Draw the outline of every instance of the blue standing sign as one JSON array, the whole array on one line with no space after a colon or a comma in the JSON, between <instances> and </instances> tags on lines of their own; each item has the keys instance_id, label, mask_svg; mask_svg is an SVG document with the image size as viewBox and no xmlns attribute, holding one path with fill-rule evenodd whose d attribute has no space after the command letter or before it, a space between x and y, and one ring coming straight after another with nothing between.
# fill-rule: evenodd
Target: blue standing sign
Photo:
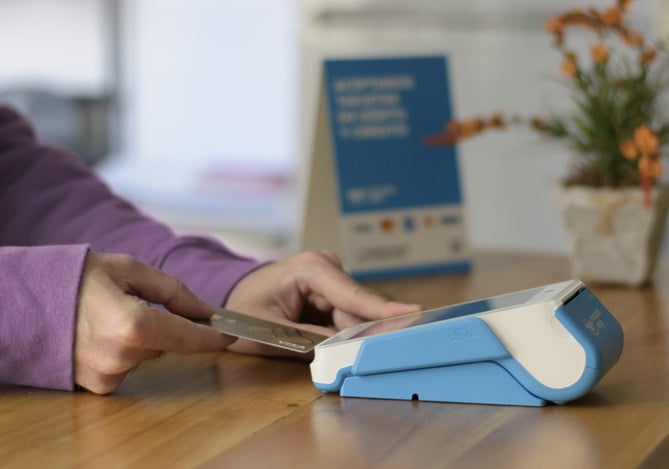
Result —
<instances>
[{"instance_id":1,"label":"blue standing sign","mask_svg":"<svg viewBox=\"0 0 669 469\"><path fill-rule=\"evenodd\" d=\"M464 208L455 146L426 146L425 136L442 133L444 124L451 118L447 59L443 56L326 60L324 66L323 95L321 101L327 123L320 119L317 126L327 126L329 144L320 146L321 153L329 147L331 169L336 195L336 237L330 237L330 247L339 253L354 276L361 279L468 269L470 264L466 236ZM323 158L322 154L315 153L313 159Z\"/></svg>"}]
</instances>

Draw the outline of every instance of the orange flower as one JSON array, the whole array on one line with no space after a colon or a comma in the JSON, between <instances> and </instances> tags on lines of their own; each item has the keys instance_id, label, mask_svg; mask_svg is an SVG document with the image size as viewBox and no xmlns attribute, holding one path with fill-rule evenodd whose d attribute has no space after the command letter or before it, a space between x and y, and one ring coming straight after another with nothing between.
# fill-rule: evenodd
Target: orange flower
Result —
<instances>
[{"instance_id":1,"label":"orange flower","mask_svg":"<svg viewBox=\"0 0 669 469\"><path fill-rule=\"evenodd\" d=\"M565 23L563 17L556 17L549 19L544 28L545 31L551 33L562 33L565 27Z\"/></svg>"},{"instance_id":2,"label":"orange flower","mask_svg":"<svg viewBox=\"0 0 669 469\"><path fill-rule=\"evenodd\" d=\"M640 56L639 61L640 65L642 66L646 66L653 62L655 59L657 55L657 53L655 49L649 49Z\"/></svg>"},{"instance_id":3,"label":"orange flower","mask_svg":"<svg viewBox=\"0 0 669 469\"><path fill-rule=\"evenodd\" d=\"M461 130L461 125L459 121L455 120L452 120L447 123L446 128L446 132L450 134L459 134Z\"/></svg>"},{"instance_id":4,"label":"orange flower","mask_svg":"<svg viewBox=\"0 0 669 469\"><path fill-rule=\"evenodd\" d=\"M637 47L643 45L644 39L642 35L635 31L627 29L623 29L621 33L622 33L622 37L624 42L629 45L633 47Z\"/></svg>"},{"instance_id":5,"label":"orange flower","mask_svg":"<svg viewBox=\"0 0 669 469\"><path fill-rule=\"evenodd\" d=\"M565 55L565 58L561 66L561 73L566 76L571 78L575 76L578 72L578 67L576 63L576 59L574 54L570 53Z\"/></svg>"},{"instance_id":6,"label":"orange flower","mask_svg":"<svg viewBox=\"0 0 669 469\"><path fill-rule=\"evenodd\" d=\"M623 12L627 12L629 9L631 4L631 0L618 0L617 2L618 6Z\"/></svg>"},{"instance_id":7,"label":"orange flower","mask_svg":"<svg viewBox=\"0 0 669 469\"><path fill-rule=\"evenodd\" d=\"M564 42L564 34L563 30L558 32L554 33L554 46L559 48L560 47L561 47Z\"/></svg>"},{"instance_id":8,"label":"orange flower","mask_svg":"<svg viewBox=\"0 0 669 469\"><path fill-rule=\"evenodd\" d=\"M623 17L622 11L619 7L615 6L610 8L600 15L600 19L603 24L608 27L617 27L621 25Z\"/></svg>"},{"instance_id":9,"label":"orange flower","mask_svg":"<svg viewBox=\"0 0 669 469\"><path fill-rule=\"evenodd\" d=\"M652 157L648 155L643 155L640 159L638 165L641 177L644 178L648 178L652 180L659 178L662 174L662 170L661 161L656 157Z\"/></svg>"},{"instance_id":10,"label":"orange flower","mask_svg":"<svg viewBox=\"0 0 669 469\"><path fill-rule=\"evenodd\" d=\"M661 177L663 173L663 168L661 160L658 156L652 160L652 162L651 175L656 179Z\"/></svg>"},{"instance_id":11,"label":"orange flower","mask_svg":"<svg viewBox=\"0 0 669 469\"><path fill-rule=\"evenodd\" d=\"M591 54L593 59L595 63L601 64L606 62L608 58L609 53L608 49L606 45L601 43L593 45L591 49Z\"/></svg>"},{"instance_id":12,"label":"orange flower","mask_svg":"<svg viewBox=\"0 0 669 469\"><path fill-rule=\"evenodd\" d=\"M660 177L663 173L659 152L655 152L653 153L644 153L641 157L638 162L639 175L644 196L644 205L649 208L651 204L651 191L656 179Z\"/></svg>"},{"instance_id":13,"label":"orange flower","mask_svg":"<svg viewBox=\"0 0 669 469\"><path fill-rule=\"evenodd\" d=\"M638 151L636 146L633 140L629 139L621 142L619 147L621 152L626 159L632 160L636 159L638 155Z\"/></svg>"},{"instance_id":14,"label":"orange flower","mask_svg":"<svg viewBox=\"0 0 669 469\"><path fill-rule=\"evenodd\" d=\"M565 21L568 25L569 24L576 26L587 26L591 24L591 23L587 14L578 8L575 8L566 14Z\"/></svg>"},{"instance_id":15,"label":"orange flower","mask_svg":"<svg viewBox=\"0 0 669 469\"><path fill-rule=\"evenodd\" d=\"M461 132L462 137L465 138L470 137L476 134L481 132L484 128L484 123L481 119L476 118L467 120L462 123Z\"/></svg>"},{"instance_id":16,"label":"orange flower","mask_svg":"<svg viewBox=\"0 0 669 469\"><path fill-rule=\"evenodd\" d=\"M639 150L644 156L656 153L659 147L659 138L657 134L645 125L642 125L635 130L634 135L634 142Z\"/></svg>"},{"instance_id":17,"label":"orange flower","mask_svg":"<svg viewBox=\"0 0 669 469\"><path fill-rule=\"evenodd\" d=\"M533 129L539 131L543 131L547 128L545 123L544 120L538 117L535 117L530 120L530 123Z\"/></svg>"},{"instance_id":18,"label":"orange flower","mask_svg":"<svg viewBox=\"0 0 669 469\"><path fill-rule=\"evenodd\" d=\"M488 123L488 125L492 128L494 128L501 129L506 127L506 124L504 120L504 116L503 113L498 112L493 115L490 119Z\"/></svg>"},{"instance_id":19,"label":"orange flower","mask_svg":"<svg viewBox=\"0 0 669 469\"><path fill-rule=\"evenodd\" d=\"M635 130L634 135L634 143L641 153L638 163L639 174L644 195L644 203L647 207L650 206L650 192L656 179L662 175L662 167L658 152L659 144L659 138L657 134L645 125L642 125Z\"/></svg>"}]
</instances>

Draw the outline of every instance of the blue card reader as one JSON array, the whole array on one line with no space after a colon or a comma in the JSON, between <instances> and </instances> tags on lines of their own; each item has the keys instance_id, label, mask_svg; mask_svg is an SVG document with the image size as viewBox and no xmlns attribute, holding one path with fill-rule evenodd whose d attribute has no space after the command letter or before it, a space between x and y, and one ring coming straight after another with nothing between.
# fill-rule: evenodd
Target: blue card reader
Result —
<instances>
[{"instance_id":1,"label":"blue card reader","mask_svg":"<svg viewBox=\"0 0 669 469\"><path fill-rule=\"evenodd\" d=\"M620 357L623 346L623 331L616 319L580 280L563 282L484 299L361 324L341 331L316 346L311 371L313 383L324 392L339 392L340 396L431 401L539 406L552 402L560 404L581 397L593 388Z\"/></svg>"}]
</instances>

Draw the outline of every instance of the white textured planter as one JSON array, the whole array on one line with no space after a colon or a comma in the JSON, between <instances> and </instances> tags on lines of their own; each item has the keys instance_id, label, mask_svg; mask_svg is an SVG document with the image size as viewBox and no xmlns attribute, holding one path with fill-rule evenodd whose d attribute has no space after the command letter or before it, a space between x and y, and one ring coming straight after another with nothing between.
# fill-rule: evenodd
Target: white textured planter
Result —
<instances>
[{"instance_id":1,"label":"white textured planter","mask_svg":"<svg viewBox=\"0 0 669 469\"><path fill-rule=\"evenodd\" d=\"M557 192L557 200L570 246L570 258L573 275L587 282L610 283L638 286L647 282L653 273L664 230L669 200L669 187L663 186L654 189L651 195L651 207L644 207L642 190L638 188L614 189L573 186L559 188Z\"/></svg>"}]
</instances>

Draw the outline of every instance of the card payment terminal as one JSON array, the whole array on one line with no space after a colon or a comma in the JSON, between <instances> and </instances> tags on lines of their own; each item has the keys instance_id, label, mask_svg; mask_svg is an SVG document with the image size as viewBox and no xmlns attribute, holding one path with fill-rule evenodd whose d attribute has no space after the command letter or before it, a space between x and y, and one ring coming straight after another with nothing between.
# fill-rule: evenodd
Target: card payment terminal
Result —
<instances>
[{"instance_id":1,"label":"card payment terminal","mask_svg":"<svg viewBox=\"0 0 669 469\"><path fill-rule=\"evenodd\" d=\"M623 331L616 319L580 280L571 280L541 287L377 321L368 322L343 330L315 346L315 360L310 364L313 383L324 392L338 392L341 396L432 401L541 406L549 402L564 403L586 394L618 360L623 348Z\"/></svg>"}]
</instances>

